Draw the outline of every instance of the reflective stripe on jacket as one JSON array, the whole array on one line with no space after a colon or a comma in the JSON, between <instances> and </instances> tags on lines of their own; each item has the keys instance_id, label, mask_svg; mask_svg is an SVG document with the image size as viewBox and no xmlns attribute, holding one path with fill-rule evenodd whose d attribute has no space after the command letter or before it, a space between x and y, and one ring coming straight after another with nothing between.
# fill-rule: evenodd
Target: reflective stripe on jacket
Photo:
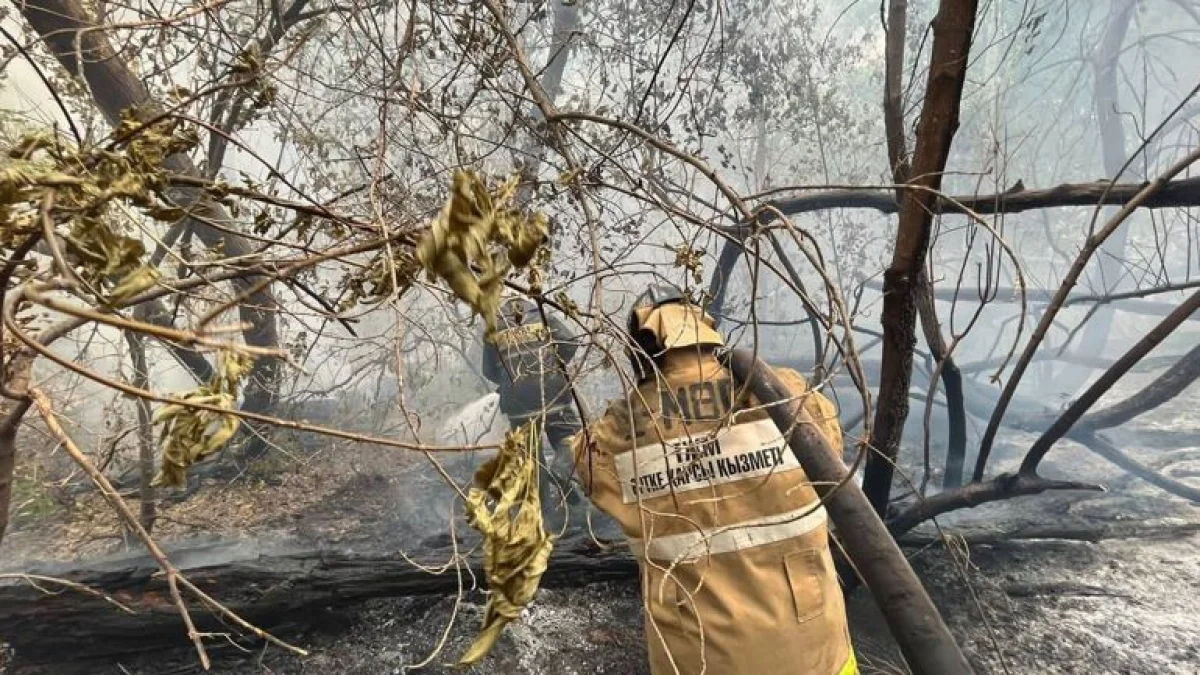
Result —
<instances>
[{"instance_id":1,"label":"reflective stripe on jacket","mask_svg":"<svg viewBox=\"0 0 1200 675\"><path fill-rule=\"evenodd\" d=\"M573 357L576 346L562 323L553 317L543 317L533 303L507 303L499 317L497 331L484 339L482 371L486 378L498 386L501 410L510 418L534 417L540 411L569 403L569 392L564 366ZM519 311L513 311L509 306L516 306Z\"/></svg>"},{"instance_id":2,"label":"reflective stripe on jacket","mask_svg":"<svg viewBox=\"0 0 1200 675\"><path fill-rule=\"evenodd\" d=\"M648 644L652 674L773 675L777 673L829 675L856 673L842 597L830 553L826 513L809 481L769 416L747 395L739 399L730 375L707 350L681 349L667 354L658 380L645 383L628 399L611 404L605 415L574 441L577 471L594 504L619 522L640 562ZM798 372L776 370L840 451L842 435L833 403L809 389Z\"/></svg>"}]
</instances>

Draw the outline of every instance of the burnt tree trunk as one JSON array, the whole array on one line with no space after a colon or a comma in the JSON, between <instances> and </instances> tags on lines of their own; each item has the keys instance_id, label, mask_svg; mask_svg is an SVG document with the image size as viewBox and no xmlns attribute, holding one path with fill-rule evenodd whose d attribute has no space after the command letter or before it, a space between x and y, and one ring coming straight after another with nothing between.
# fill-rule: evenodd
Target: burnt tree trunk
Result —
<instances>
[{"instance_id":1,"label":"burnt tree trunk","mask_svg":"<svg viewBox=\"0 0 1200 675\"><path fill-rule=\"evenodd\" d=\"M923 332L932 355L940 367L948 411L949 438L944 472L943 487L954 487L960 484L965 455L966 437L966 417L961 373L942 335L940 323L937 317L932 284L928 272L923 269L918 281L916 302ZM911 169L907 155L907 140L904 132L903 77L905 43L907 36L907 0L890 0L887 21L884 112L888 154L894 182L899 186L911 179ZM897 202L903 201L903 189L897 186ZM925 442L927 450L929 441L927 432ZM927 461L926 472L930 469Z\"/></svg>"},{"instance_id":2,"label":"burnt tree trunk","mask_svg":"<svg viewBox=\"0 0 1200 675\"><path fill-rule=\"evenodd\" d=\"M886 512L903 427L908 413L908 390L910 384L917 315L916 300L917 280L923 268L929 243L932 220L931 207L941 186L941 177L958 124L958 116L977 8L977 0L943 0L933 22L933 42L928 80L912 164L912 178L907 189L901 207L893 259L885 274L885 290L882 320L884 334L881 382L871 442L874 451L868 455L862 488L880 516Z\"/></svg>"},{"instance_id":3,"label":"burnt tree trunk","mask_svg":"<svg viewBox=\"0 0 1200 675\"><path fill-rule=\"evenodd\" d=\"M2 540L9 522L15 468L16 454L15 449L17 433L21 419L30 406L29 401L11 401L4 409L4 418L0 422L0 540Z\"/></svg>"},{"instance_id":4,"label":"burnt tree trunk","mask_svg":"<svg viewBox=\"0 0 1200 675\"><path fill-rule=\"evenodd\" d=\"M134 401L137 420L137 430L140 510L139 517L142 526L147 532L151 532L156 518L156 504L155 489L152 484L155 473L155 457L151 410L149 401L138 396ZM132 381L134 386L143 389L149 389L149 374L144 341L141 335L128 331L126 338L130 351L130 357L133 374Z\"/></svg>"},{"instance_id":5,"label":"burnt tree trunk","mask_svg":"<svg viewBox=\"0 0 1200 675\"><path fill-rule=\"evenodd\" d=\"M1066 183L1043 189L1014 188L999 194L939 196L930 204L933 214L977 214L1020 213L1049 208L1094 207L1098 204L1123 206L1133 199L1146 185L1147 181L1117 183L1105 180L1086 183ZM783 215L794 215L835 208L868 209L887 214L900 213L901 207L893 191L875 190L831 190L768 202ZM1200 178L1186 178L1173 181L1140 206L1149 209L1174 208L1200 205ZM775 214L769 210L761 216L762 222L771 222Z\"/></svg>"},{"instance_id":6,"label":"burnt tree trunk","mask_svg":"<svg viewBox=\"0 0 1200 675\"><path fill-rule=\"evenodd\" d=\"M11 399L6 401L3 411L4 416L0 421L0 541L2 541L9 522L16 458L16 439L22 418L32 403L29 399L20 400ZM10 357L8 362L0 365L5 371L0 376L4 378L4 386L7 392L15 394L24 392L28 385L32 366L32 357L23 349Z\"/></svg>"},{"instance_id":7,"label":"burnt tree trunk","mask_svg":"<svg viewBox=\"0 0 1200 675\"><path fill-rule=\"evenodd\" d=\"M928 278L928 272L923 270L918 282L918 310L924 335L931 354L941 366L941 379L945 394L949 428L946 459L942 484L943 489L961 486L966 454L966 413L962 374L942 335L940 322L937 317L932 284Z\"/></svg>"},{"instance_id":8,"label":"burnt tree trunk","mask_svg":"<svg viewBox=\"0 0 1200 675\"><path fill-rule=\"evenodd\" d=\"M23 663L53 663L105 659L189 645L186 628L172 601L160 568L148 555L22 570L26 573L69 580L99 592L133 611L129 613L104 597L65 588L46 581L29 582L13 575L0 581L0 641L8 642ZM485 579L481 559L474 555L459 573L453 565L438 575L418 568L397 554L362 554L325 550L279 552L247 550L244 542L168 551L169 555L190 581L251 623L269 631L290 633L316 625L331 609L349 606L370 598L453 594L460 588ZM542 581L542 587L569 587L610 580L638 578L638 565L623 547L602 550L586 537L569 539L558 544ZM226 633L240 642L259 643L196 604L189 608L198 630ZM438 570L454 555L452 549L426 551L417 561Z\"/></svg>"},{"instance_id":9,"label":"burnt tree trunk","mask_svg":"<svg viewBox=\"0 0 1200 675\"><path fill-rule=\"evenodd\" d=\"M97 25L79 0L30 0L15 4L25 19L42 38L61 65L73 76L81 76L88 84L97 106L112 126L119 125L123 111L132 110L145 120L162 113L162 109L111 44L102 26ZM225 208L207 197L201 189L180 187L170 191L169 197L190 212L188 226L207 247L222 250L224 255L235 259L251 254L252 247L246 238L226 233L208 223L216 223L227 229L236 228L235 223ZM276 303L272 290L268 286L250 295L239 307L240 320L248 325L243 334L246 344L258 347L275 348L279 341L275 315ZM253 412L268 412L274 404L281 364L277 358L260 357L256 361L246 386L243 408ZM167 169L178 174L200 178L201 172L186 155L178 154L167 158L164 163ZM235 293L242 293L258 283L257 277L234 279L232 283ZM263 447L256 434L251 433L250 454L257 454Z\"/></svg>"}]
</instances>

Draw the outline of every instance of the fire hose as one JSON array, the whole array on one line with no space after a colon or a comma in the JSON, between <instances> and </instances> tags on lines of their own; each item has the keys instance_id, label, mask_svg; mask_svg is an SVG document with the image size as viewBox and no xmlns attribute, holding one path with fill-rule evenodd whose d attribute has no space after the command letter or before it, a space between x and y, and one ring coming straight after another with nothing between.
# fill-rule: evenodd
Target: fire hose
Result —
<instances>
[{"instance_id":1,"label":"fire hose","mask_svg":"<svg viewBox=\"0 0 1200 675\"><path fill-rule=\"evenodd\" d=\"M724 354L723 359L738 384L746 387L768 411L772 420L788 437L788 445L812 482L837 530L843 549L869 589L908 665L915 675L971 675L972 668L907 559L857 484L849 477L847 469L818 427L780 379L749 350L735 349Z\"/></svg>"}]
</instances>

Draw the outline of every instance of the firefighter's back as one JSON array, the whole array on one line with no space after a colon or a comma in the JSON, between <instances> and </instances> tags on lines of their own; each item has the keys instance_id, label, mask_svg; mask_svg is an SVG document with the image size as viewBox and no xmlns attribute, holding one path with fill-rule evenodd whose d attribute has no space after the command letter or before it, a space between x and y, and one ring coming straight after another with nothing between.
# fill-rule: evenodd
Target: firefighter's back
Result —
<instances>
[{"instance_id":1,"label":"firefighter's back","mask_svg":"<svg viewBox=\"0 0 1200 675\"><path fill-rule=\"evenodd\" d=\"M826 513L808 480L765 410L740 391L709 349L682 350L664 361L660 375L645 381L626 401L616 402L591 430L593 445L581 474L595 504L619 521L642 564L650 661L654 675L669 673L797 673L834 674L855 672L841 593L829 551ZM814 392L802 401L840 448L841 434L833 404ZM802 376L787 370L779 371L797 396L807 391Z\"/></svg>"}]
</instances>

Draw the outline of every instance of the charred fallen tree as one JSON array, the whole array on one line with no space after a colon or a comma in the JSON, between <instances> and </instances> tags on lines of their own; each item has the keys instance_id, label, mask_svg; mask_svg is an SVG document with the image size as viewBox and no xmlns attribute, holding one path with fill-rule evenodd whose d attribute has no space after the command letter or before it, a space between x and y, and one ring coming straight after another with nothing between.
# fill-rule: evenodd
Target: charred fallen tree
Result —
<instances>
[{"instance_id":1,"label":"charred fallen tree","mask_svg":"<svg viewBox=\"0 0 1200 675\"><path fill-rule=\"evenodd\" d=\"M1085 293L1069 296L1061 303L1062 307L1081 305L1092 307L1112 304L1117 309L1134 314L1154 316L1168 316L1178 303L1143 300L1144 298L1196 289L1200 286L1200 281L1190 281L1177 284L1170 284L1101 295ZM1054 296L1054 291L1043 289L1021 289L1010 287L1000 287L989 289L965 286L933 289L933 296L938 301L976 304L981 295L989 298L988 303L1014 303L1019 301L1023 295L1027 302L1042 305L1050 303ZM864 287L880 292L884 291L882 283L874 280L864 281Z\"/></svg>"},{"instance_id":2,"label":"charred fallen tree","mask_svg":"<svg viewBox=\"0 0 1200 675\"><path fill-rule=\"evenodd\" d=\"M928 207L936 214L963 213L987 214L1010 213L1049 208L1076 207L1122 206L1134 201L1149 184L1144 182L1120 184L1105 180L1089 183L1065 184L1046 189L1028 190L1020 184L1003 193L987 195L937 196ZM762 226L775 222L780 214L790 216L836 208L867 209L886 214L898 214L900 206L893 189L873 190L839 190L818 192L793 198L771 201L759 210L756 224L742 223L725 228L730 237L726 240L718 257L718 263L710 280L709 293L714 300L710 309L718 313L722 311L728 284L742 255L745 238ZM1180 208L1200 206L1200 177L1167 181L1152 194L1137 202L1137 207L1145 209ZM1157 305L1142 304L1137 308L1151 310L1158 315L1170 312ZM947 291L935 289L935 293Z\"/></svg>"},{"instance_id":3,"label":"charred fallen tree","mask_svg":"<svg viewBox=\"0 0 1200 675\"><path fill-rule=\"evenodd\" d=\"M1044 189L1026 189L1020 181L1006 192L996 194L949 196L937 195L931 207L934 214L979 214L1012 213L1051 208L1111 206L1121 206L1130 202L1149 182L1115 183L1107 179L1086 183L1067 183ZM886 214L897 214L901 208L892 189L865 190L847 189L826 191L769 202L771 209L763 211L760 222L766 223L775 220L774 210L788 216L822 210L840 208L874 210ZM1200 206L1200 178L1187 178L1169 182L1152 197L1141 204L1141 208L1154 209Z\"/></svg>"},{"instance_id":4,"label":"charred fallen tree","mask_svg":"<svg viewBox=\"0 0 1200 675\"><path fill-rule=\"evenodd\" d=\"M893 533L899 534L928 519L947 512L995 501L1057 489L1102 489L1071 481L1046 480L1037 474L1040 463L1058 441L1068 437L1136 476L1178 496L1200 504L1200 490L1156 471L1130 457L1098 433L1098 429L1122 424L1171 400L1189 386L1200 371L1200 347L1196 347L1148 386L1130 398L1090 415L1086 414L1113 385L1182 324L1200 309L1200 289L1182 303L1165 319L1149 331L1081 394L1065 411L1050 418L1047 425L1035 423L1028 429L1042 434L1028 451L1016 473L1005 473L985 482L978 478L969 485L925 499L918 499L890 519L889 525ZM984 408L994 410L1016 399L1011 390L1001 394L997 404ZM982 470L987 458L985 445L977 463L977 474ZM1015 426L1008 418L993 417L999 423ZM1030 419L1020 421L1029 425Z\"/></svg>"},{"instance_id":5,"label":"charred fallen tree","mask_svg":"<svg viewBox=\"0 0 1200 675\"><path fill-rule=\"evenodd\" d=\"M249 622L271 632L294 633L318 625L335 610L373 598L455 594L485 583L480 556L457 558L452 547L426 550L413 559L394 552L359 553L343 550L289 549L283 545L268 549L248 547L245 542L226 542L174 550L169 556L189 579ZM105 660L189 645L187 630L172 601L165 579L155 561L146 554L90 562L48 565L0 574L0 642L8 642L22 662L46 664ZM637 564L622 547L601 547L588 537L573 537L558 544L542 583L543 587L571 587L609 580L637 578ZM227 636L235 642L259 643L236 627L220 621L217 615L194 603L189 609L198 631Z\"/></svg>"}]
</instances>

